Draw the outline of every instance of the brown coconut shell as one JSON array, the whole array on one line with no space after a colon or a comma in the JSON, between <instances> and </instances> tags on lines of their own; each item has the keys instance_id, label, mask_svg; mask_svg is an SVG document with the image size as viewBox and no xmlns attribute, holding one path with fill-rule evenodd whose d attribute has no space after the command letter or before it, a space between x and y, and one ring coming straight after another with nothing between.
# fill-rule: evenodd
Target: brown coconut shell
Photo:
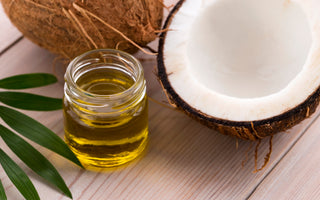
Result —
<instances>
[{"instance_id":1,"label":"brown coconut shell","mask_svg":"<svg viewBox=\"0 0 320 200\"><path fill-rule=\"evenodd\" d=\"M1 0L4 9L13 24L22 32L24 36L40 46L45 48L52 52L67 58L73 58L78 55L89 50L97 48L117 48L132 53L138 49L130 43L128 39L143 47L157 37L156 31L160 29L163 15L163 7L162 0L84 0L77 0L73 1L63 0Z\"/></svg>"},{"instance_id":2,"label":"brown coconut shell","mask_svg":"<svg viewBox=\"0 0 320 200\"><path fill-rule=\"evenodd\" d=\"M269 136L271 136L279 132L285 131L291 128L315 112L320 100L320 87L303 102L299 105L277 116L262 120L252 121L231 121L210 116L194 108L181 98L177 92L172 87L168 78L164 61L164 55L163 53L166 35L164 31L160 36L158 54L157 60L158 64L158 75L160 83L161 83L170 103L187 114L187 115L205 125L223 134L237 137L246 140L259 140ZM172 10L169 15L164 25L163 30L167 30L170 26L171 21L185 0L180 0Z\"/></svg>"}]
</instances>

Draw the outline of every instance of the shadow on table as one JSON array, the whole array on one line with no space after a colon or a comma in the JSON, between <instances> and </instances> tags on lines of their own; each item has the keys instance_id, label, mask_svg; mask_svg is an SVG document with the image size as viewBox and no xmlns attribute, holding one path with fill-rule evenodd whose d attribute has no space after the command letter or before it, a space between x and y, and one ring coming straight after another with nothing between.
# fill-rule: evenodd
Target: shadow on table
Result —
<instances>
[{"instance_id":1,"label":"shadow on table","mask_svg":"<svg viewBox=\"0 0 320 200\"><path fill-rule=\"evenodd\" d=\"M151 104L149 109L155 109L153 116L150 116L150 144L147 156L141 162L150 167L154 167L153 171L147 175L165 182L169 183L166 188L170 191L170 187L177 187L173 184L183 185L178 192L189 198L203 198L226 197L230 194L242 196L244 198L249 194L260 181L263 176L268 173L280 158L288 146L280 144L294 137L292 135L283 133L275 135L273 139L273 151L270 162L265 169L257 173L253 173L254 169L254 153L257 142L246 141L238 140L238 146L236 138L221 134L202 125L183 114L172 110L163 108L156 104ZM269 139L265 138L260 145L258 155L258 168L263 164L265 155L269 152ZM205 193L210 196L201 197Z\"/></svg>"}]
</instances>

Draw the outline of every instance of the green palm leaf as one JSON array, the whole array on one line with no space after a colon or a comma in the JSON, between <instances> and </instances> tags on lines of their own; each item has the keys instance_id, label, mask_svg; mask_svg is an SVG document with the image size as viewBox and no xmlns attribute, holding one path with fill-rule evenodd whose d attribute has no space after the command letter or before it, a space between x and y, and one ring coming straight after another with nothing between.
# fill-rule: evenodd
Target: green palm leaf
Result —
<instances>
[{"instance_id":1,"label":"green palm leaf","mask_svg":"<svg viewBox=\"0 0 320 200\"><path fill-rule=\"evenodd\" d=\"M42 111L48 111L62 109L62 99L47 97L34 94L19 92L0 92L0 102L1 102L8 105L13 107L27 110Z\"/></svg>"},{"instance_id":2,"label":"green palm leaf","mask_svg":"<svg viewBox=\"0 0 320 200\"><path fill-rule=\"evenodd\" d=\"M44 147L49 149L66 158L73 162L79 166L82 167L81 163L79 161L72 151L68 147L61 138L54 133L43 125L30 117L22 113L4 106L0 106L0 116L11 128L15 130L22 135Z\"/></svg>"},{"instance_id":3,"label":"green palm leaf","mask_svg":"<svg viewBox=\"0 0 320 200\"><path fill-rule=\"evenodd\" d=\"M1 180L0 181L0 199L3 200L7 200L7 199L4 188L3 187Z\"/></svg>"},{"instance_id":4,"label":"green palm leaf","mask_svg":"<svg viewBox=\"0 0 320 200\"><path fill-rule=\"evenodd\" d=\"M57 82L57 78L51 74L41 73L33 73L29 74L25 74L8 77L0 80L0 88L7 89L24 89L37 87L44 86L55 83Z\"/></svg>"},{"instance_id":5,"label":"green palm leaf","mask_svg":"<svg viewBox=\"0 0 320 200\"><path fill-rule=\"evenodd\" d=\"M39 196L34 186L28 177L18 165L1 149L0 150L0 162L4 170L12 182L24 197L28 200L40 200Z\"/></svg>"},{"instance_id":6,"label":"green palm leaf","mask_svg":"<svg viewBox=\"0 0 320 200\"><path fill-rule=\"evenodd\" d=\"M8 129L1 125L0 126L0 135L8 146L26 165L36 173L57 187L68 197L72 198L71 192L69 190L64 181L59 174L53 165L40 153L33 147L21 138L14 133Z\"/></svg>"}]
</instances>

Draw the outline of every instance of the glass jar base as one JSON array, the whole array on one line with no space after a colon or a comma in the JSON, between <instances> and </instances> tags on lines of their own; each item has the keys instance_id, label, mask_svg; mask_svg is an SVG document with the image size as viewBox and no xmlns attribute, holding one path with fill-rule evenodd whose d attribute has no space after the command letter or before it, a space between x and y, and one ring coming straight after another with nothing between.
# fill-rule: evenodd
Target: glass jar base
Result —
<instances>
[{"instance_id":1,"label":"glass jar base","mask_svg":"<svg viewBox=\"0 0 320 200\"><path fill-rule=\"evenodd\" d=\"M102 157L99 157L91 155L90 154L81 152L75 148L74 148L72 144L66 140L66 142L69 147L75 154L83 166L87 169L92 169L111 168L118 167L129 163L135 160L143 155L145 151L148 144L148 137L146 136L141 142L137 148L132 151L127 151L116 154L109 154Z\"/></svg>"}]
</instances>

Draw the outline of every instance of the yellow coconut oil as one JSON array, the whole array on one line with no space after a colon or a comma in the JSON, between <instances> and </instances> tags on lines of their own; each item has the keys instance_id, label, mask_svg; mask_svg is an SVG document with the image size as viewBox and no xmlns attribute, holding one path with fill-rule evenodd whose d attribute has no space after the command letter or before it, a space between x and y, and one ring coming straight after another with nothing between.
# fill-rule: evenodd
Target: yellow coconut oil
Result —
<instances>
[{"instance_id":1,"label":"yellow coconut oil","mask_svg":"<svg viewBox=\"0 0 320 200\"><path fill-rule=\"evenodd\" d=\"M65 139L70 148L77 156L82 164L86 167L113 167L124 164L138 157L144 150L147 144L148 132L148 106L147 102L145 81L143 77L143 72L140 63L131 56L125 53L113 50L95 50L82 55L71 62L67 70L66 75L64 106Z\"/></svg>"}]
</instances>

